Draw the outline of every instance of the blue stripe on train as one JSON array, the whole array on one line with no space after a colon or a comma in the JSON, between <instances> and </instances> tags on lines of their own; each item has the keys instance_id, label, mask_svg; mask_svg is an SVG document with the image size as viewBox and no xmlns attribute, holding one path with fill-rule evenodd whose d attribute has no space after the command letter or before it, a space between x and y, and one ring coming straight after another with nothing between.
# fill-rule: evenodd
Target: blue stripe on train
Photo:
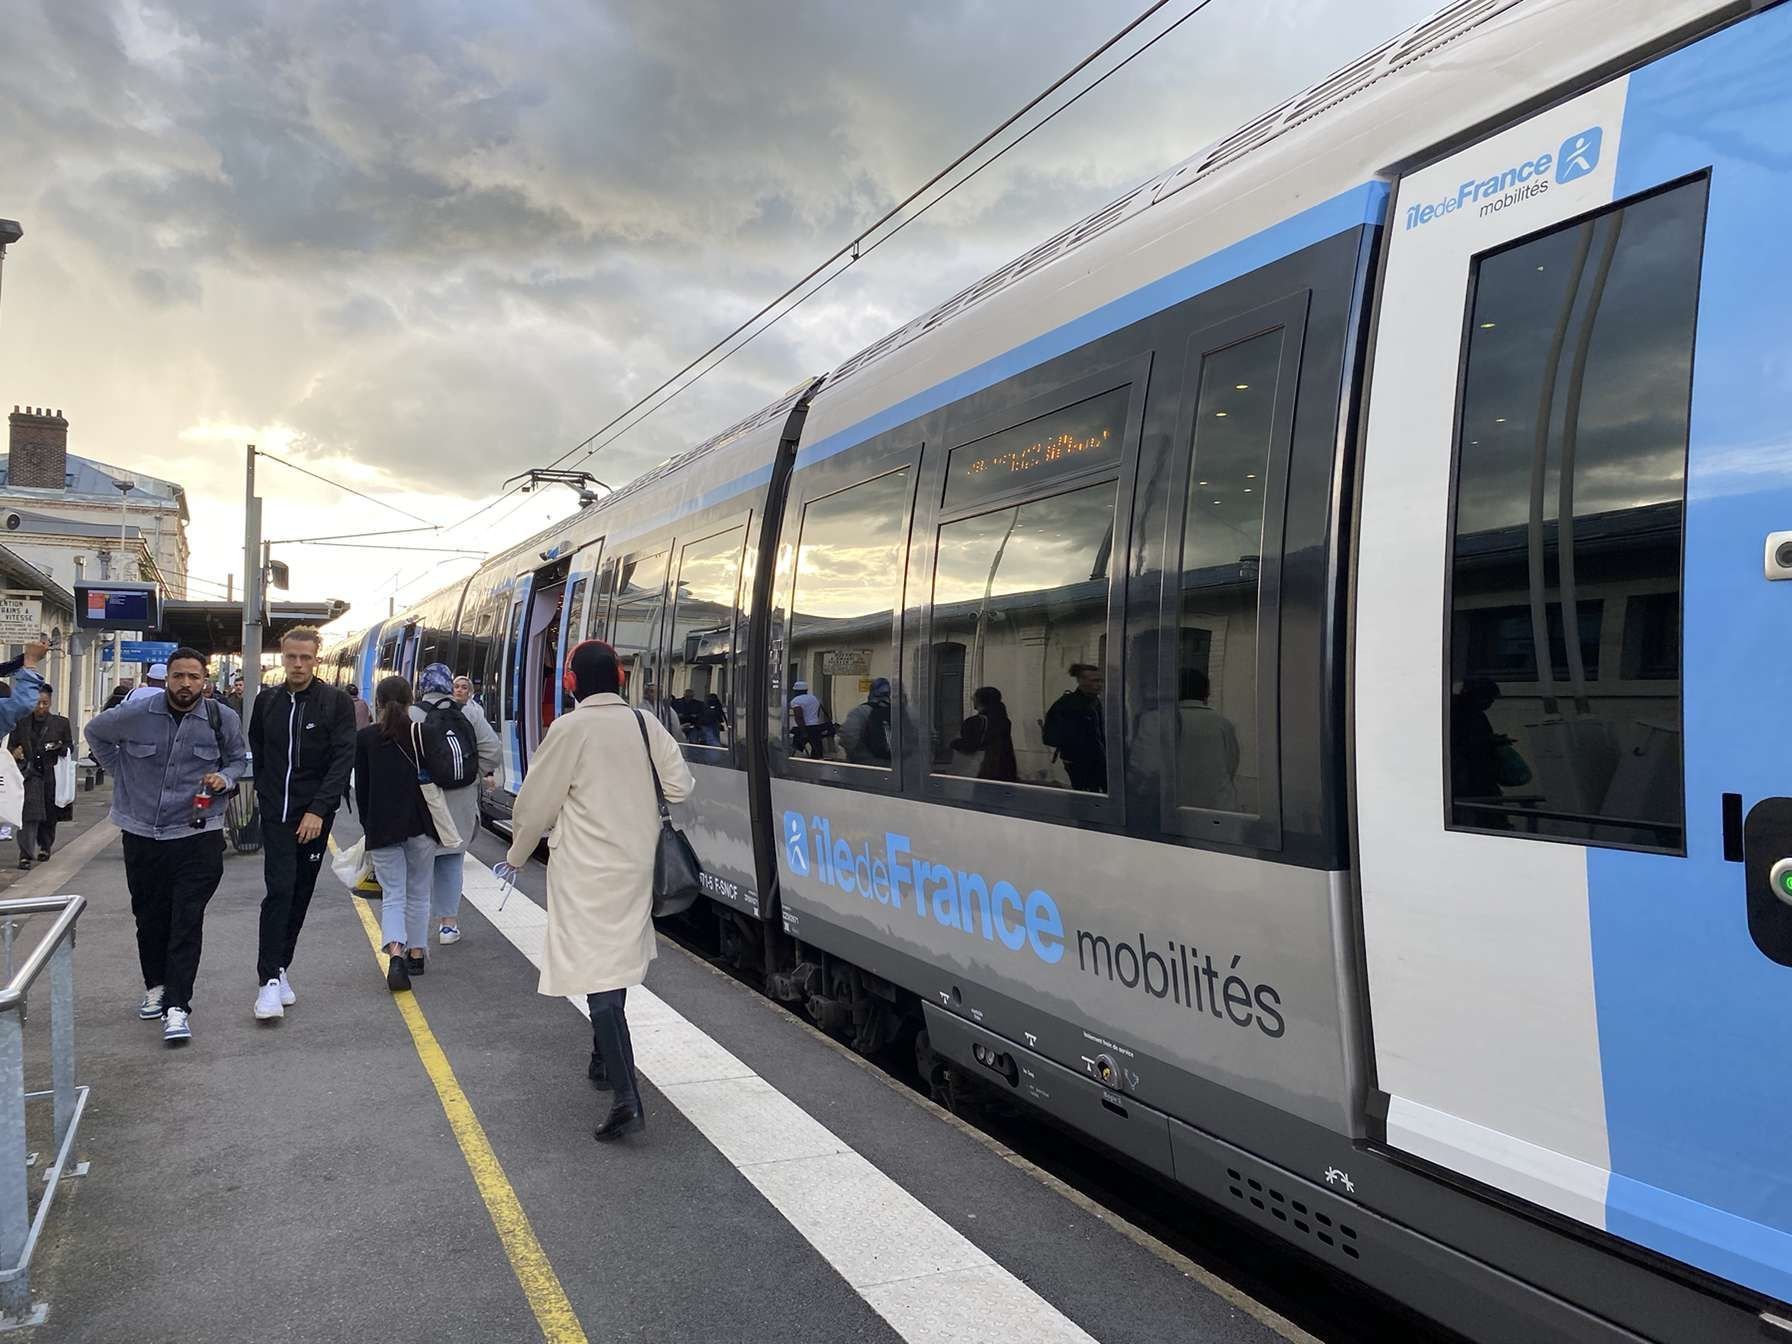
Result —
<instances>
[{"instance_id":1,"label":"blue stripe on train","mask_svg":"<svg viewBox=\"0 0 1792 1344\"><path fill-rule=\"evenodd\" d=\"M1792 526L1792 451L1785 428L1792 399L1792 253L1784 244L1792 181L1783 141L1792 124L1792 6L1756 16L1640 70L1631 77L1615 189L1620 198L1710 167L1711 184L1696 346L1685 541L1683 666L1687 858L1589 849L1588 874L1595 984L1612 1169L1606 1222L1611 1232L1781 1299L1792 1299L1792 969L1768 961L1747 934L1742 868L1722 860L1720 796L1730 790L1747 801L1792 793L1792 671L1781 650L1792 627L1792 585L1764 582L1761 556L1765 533Z\"/></svg>"}]
</instances>

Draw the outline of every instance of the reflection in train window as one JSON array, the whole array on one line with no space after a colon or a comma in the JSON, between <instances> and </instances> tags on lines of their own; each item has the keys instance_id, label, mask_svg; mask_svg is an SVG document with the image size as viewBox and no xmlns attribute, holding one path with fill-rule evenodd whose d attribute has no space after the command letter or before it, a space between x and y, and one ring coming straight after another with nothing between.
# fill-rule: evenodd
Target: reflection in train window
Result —
<instances>
[{"instance_id":1,"label":"reflection in train window","mask_svg":"<svg viewBox=\"0 0 1792 1344\"><path fill-rule=\"evenodd\" d=\"M1451 569L1449 797L1452 826L1678 852L1683 845L1680 572L1691 366L1706 189L1699 180L1586 218L1477 260L1458 438L1459 459Z\"/></svg>"},{"instance_id":2,"label":"reflection in train window","mask_svg":"<svg viewBox=\"0 0 1792 1344\"><path fill-rule=\"evenodd\" d=\"M669 552L662 551L650 556L623 559L616 582L611 641L626 674L625 694L630 703L652 710L676 734L676 717L664 703L658 672L664 609L664 598Z\"/></svg>"},{"instance_id":3,"label":"reflection in train window","mask_svg":"<svg viewBox=\"0 0 1792 1344\"><path fill-rule=\"evenodd\" d=\"M893 626L902 591L910 480L907 467L809 503L803 508L788 650L787 683L795 709L785 715L792 754L886 768L900 747L901 718L891 700L897 652ZM791 722L800 711L806 722Z\"/></svg>"},{"instance_id":4,"label":"reflection in train window","mask_svg":"<svg viewBox=\"0 0 1792 1344\"><path fill-rule=\"evenodd\" d=\"M735 606L744 529L737 528L683 547L675 592L667 680L668 701L677 716L679 738L693 746L723 748L730 744L733 707L729 679L735 636Z\"/></svg>"},{"instance_id":5,"label":"reflection in train window","mask_svg":"<svg viewBox=\"0 0 1792 1344\"><path fill-rule=\"evenodd\" d=\"M933 593L932 722L953 735L935 748L935 773L1106 793L1108 764L1103 675L1116 487L1111 481L954 522L940 528Z\"/></svg>"},{"instance_id":6,"label":"reflection in train window","mask_svg":"<svg viewBox=\"0 0 1792 1344\"><path fill-rule=\"evenodd\" d=\"M1267 482L1285 332L1277 328L1207 355L1202 361L1188 490L1185 496L1181 542L1177 688L1174 711L1148 711L1137 730L1140 743L1175 742L1175 799L1181 807L1256 814L1262 809L1263 771L1258 740L1260 687L1259 649L1260 577ZM1144 720L1173 713L1175 724L1158 727Z\"/></svg>"}]
</instances>

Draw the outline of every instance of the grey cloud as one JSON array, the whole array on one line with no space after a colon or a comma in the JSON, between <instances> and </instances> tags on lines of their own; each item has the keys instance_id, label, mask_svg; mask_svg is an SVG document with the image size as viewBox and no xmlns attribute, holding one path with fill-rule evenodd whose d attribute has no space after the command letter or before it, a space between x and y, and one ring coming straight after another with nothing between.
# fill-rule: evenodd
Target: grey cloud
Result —
<instances>
[{"instance_id":1,"label":"grey cloud","mask_svg":"<svg viewBox=\"0 0 1792 1344\"><path fill-rule=\"evenodd\" d=\"M198 304L202 298L202 288L197 278L190 272L174 272L154 267L138 269L131 277L132 288L150 307L161 308L183 303Z\"/></svg>"}]
</instances>

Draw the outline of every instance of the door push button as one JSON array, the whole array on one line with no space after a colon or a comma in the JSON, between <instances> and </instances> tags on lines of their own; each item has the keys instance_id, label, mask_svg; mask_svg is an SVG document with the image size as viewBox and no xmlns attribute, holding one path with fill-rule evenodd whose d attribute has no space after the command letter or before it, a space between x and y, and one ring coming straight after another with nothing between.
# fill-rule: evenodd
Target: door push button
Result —
<instances>
[{"instance_id":1,"label":"door push button","mask_svg":"<svg viewBox=\"0 0 1792 1344\"><path fill-rule=\"evenodd\" d=\"M1792 797L1761 798L1748 810L1743 827L1744 867L1748 926L1751 937L1761 952L1780 965L1792 966Z\"/></svg>"},{"instance_id":2,"label":"door push button","mask_svg":"<svg viewBox=\"0 0 1792 1344\"><path fill-rule=\"evenodd\" d=\"M1771 868L1769 880L1774 893L1781 901L1792 907L1792 857L1779 859Z\"/></svg>"},{"instance_id":3,"label":"door push button","mask_svg":"<svg viewBox=\"0 0 1792 1344\"><path fill-rule=\"evenodd\" d=\"M1779 531L1767 535L1765 545L1764 569L1766 580L1792 580L1792 531Z\"/></svg>"}]
</instances>

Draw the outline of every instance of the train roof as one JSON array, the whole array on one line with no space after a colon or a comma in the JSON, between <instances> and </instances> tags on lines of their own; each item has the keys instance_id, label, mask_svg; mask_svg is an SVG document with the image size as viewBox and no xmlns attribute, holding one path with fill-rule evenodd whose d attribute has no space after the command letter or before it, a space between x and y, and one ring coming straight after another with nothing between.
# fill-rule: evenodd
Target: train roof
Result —
<instances>
[{"instance_id":1,"label":"train roof","mask_svg":"<svg viewBox=\"0 0 1792 1344\"><path fill-rule=\"evenodd\" d=\"M1637 60L1758 7L1749 0L1457 0L1308 88L1290 97L856 353L831 373L802 383L753 415L636 478L603 500L490 558L487 564L548 549L597 514L639 514L665 490L693 494L693 468L707 485L749 475L797 402L810 394L812 407L804 432L804 456L844 446L1006 377L1015 358L1033 363L1100 335L1085 319L1133 320L1124 298L1168 276L1184 276L1192 294L1344 228L1379 221L1382 198L1375 187L1475 135L1573 92ZM1283 227L1280 253L1245 245Z\"/></svg>"}]
</instances>

